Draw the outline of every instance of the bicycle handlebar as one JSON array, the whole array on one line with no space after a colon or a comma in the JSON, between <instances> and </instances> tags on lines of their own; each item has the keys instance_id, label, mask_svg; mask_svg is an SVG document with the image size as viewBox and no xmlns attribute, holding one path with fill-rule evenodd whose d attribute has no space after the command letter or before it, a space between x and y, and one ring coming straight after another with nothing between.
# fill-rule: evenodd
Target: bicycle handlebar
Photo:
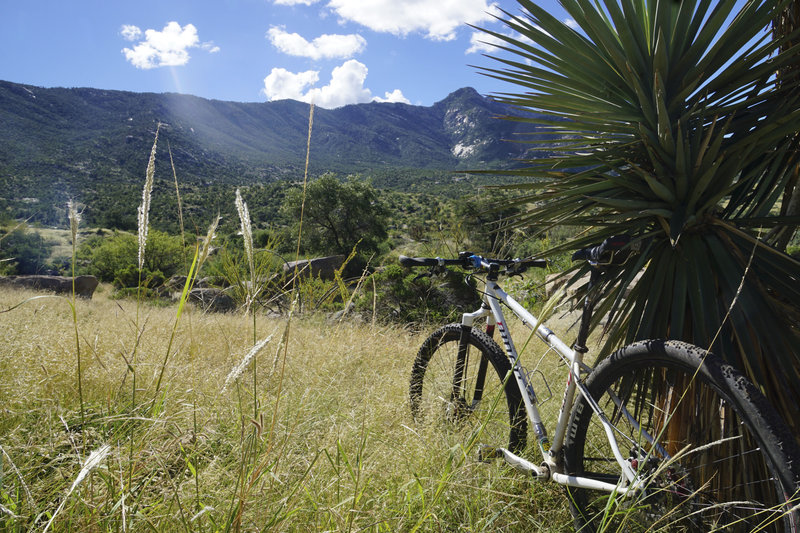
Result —
<instances>
[{"instance_id":1,"label":"bicycle handlebar","mask_svg":"<svg viewBox=\"0 0 800 533\"><path fill-rule=\"evenodd\" d=\"M450 259L434 258L412 257L401 255L400 254L399 259L400 264L407 267L442 266L452 265L455 266L465 266L465 259Z\"/></svg>"},{"instance_id":2,"label":"bicycle handlebar","mask_svg":"<svg viewBox=\"0 0 800 533\"><path fill-rule=\"evenodd\" d=\"M466 269L475 269L484 268L491 269L493 264L498 267L504 267L508 270L513 271L523 270L530 267L543 268L547 266L546 260L534 258L516 259L493 259L485 258L469 252L461 252L458 259L429 258L400 256L399 261L403 266L410 267L430 267L459 266Z\"/></svg>"},{"instance_id":3,"label":"bicycle handlebar","mask_svg":"<svg viewBox=\"0 0 800 533\"><path fill-rule=\"evenodd\" d=\"M502 267L506 269L505 273L510 274L520 273L530 267L543 268L547 266L547 260L530 257L523 259L490 259L468 252L460 252L458 258L453 259L399 256L399 262L405 267L422 267L443 268L447 266L458 266L465 269L484 269L496 272ZM586 248L578 250L572 256L572 261L586 260L595 267L604 267L610 265L619 265L625 263L630 253L638 251L641 245L640 241L632 244L630 235L616 235L605 239L602 243Z\"/></svg>"}]
</instances>

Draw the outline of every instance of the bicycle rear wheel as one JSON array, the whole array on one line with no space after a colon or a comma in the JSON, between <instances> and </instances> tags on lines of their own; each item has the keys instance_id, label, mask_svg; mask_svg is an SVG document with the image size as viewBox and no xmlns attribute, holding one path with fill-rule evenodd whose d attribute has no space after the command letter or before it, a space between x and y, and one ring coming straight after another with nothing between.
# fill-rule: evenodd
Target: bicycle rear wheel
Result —
<instances>
[{"instance_id":1,"label":"bicycle rear wheel","mask_svg":"<svg viewBox=\"0 0 800 533\"><path fill-rule=\"evenodd\" d=\"M459 340L462 334L462 326L458 324L449 324L437 330L427 338L419 350L413 366L410 382L410 402L412 414L417 421L436 426L448 432L458 432L457 436L463 442L472 436L474 431L480 430L480 442L496 446L508 445L510 450L519 451L525 447L527 429L526 414L517 383L509 373L510 363L498 345L486 334L474 328L464 328L464 334L468 335L464 353L459 358Z\"/></svg>"},{"instance_id":2,"label":"bicycle rear wheel","mask_svg":"<svg viewBox=\"0 0 800 533\"><path fill-rule=\"evenodd\" d=\"M585 383L590 393L614 428L620 450L645 484L635 495L613 497L605 492L567 488L578 531L771 531L798 531L798 513L792 509L798 502L798 456L793 438L760 392L735 370L707 352L684 342L643 341L619 350L600 363ZM597 414L582 395L573 409L565 447L565 466L567 473L621 484L619 467L614 458Z\"/></svg>"}]
</instances>

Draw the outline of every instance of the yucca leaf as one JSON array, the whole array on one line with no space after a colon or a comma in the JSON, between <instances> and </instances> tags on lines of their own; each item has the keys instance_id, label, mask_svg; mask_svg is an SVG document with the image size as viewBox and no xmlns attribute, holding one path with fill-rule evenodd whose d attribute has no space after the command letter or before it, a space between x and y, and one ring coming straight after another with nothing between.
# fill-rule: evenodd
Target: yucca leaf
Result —
<instances>
[{"instance_id":1,"label":"yucca leaf","mask_svg":"<svg viewBox=\"0 0 800 533\"><path fill-rule=\"evenodd\" d=\"M799 369L780 384L764 370L765 354L780 350L783 364L800 369L800 265L773 251L750 229L762 220L769 225L798 223L774 214L797 165L796 141L800 126L800 81L780 81L774 73L800 62L800 45L789 46L789 36L774 37L763 30L788 0L745 2L705 0L565 0L561 3L580 29L576 31L529 0L518 0L525 14L506 21L521 37L501 37L504 55L497 70L484 69L487 75L517 84L521 91L502 95L499 100L536 113L535 122L544 114L550 139L560 139L547 158L514 173L543 181L526 190L533 209L519 216L516 227L535 226L534 233L559 225L581 226L581 237L547 251L545 256L597 242L617 231L651 239L637 262L628 264L602 284L609 297L597 309L608 313L606 351L622 342L657 335L676 336L714 349L757 381L777 405L800 411L800 391L800 375ZM641 268L645 270L640 282L633 281ZM629 288L628 299L620 297Z\"/></svg>"},{"instance_id":2,"label":"yucca leaf","mask_svg":"<svg viewBox=\"0 0 800 533\"><path fill-rule=\"evenodd\" d=\"M674 191L670 189L667 185L659 181L657 177L631 162L630 167L640 176L644 179L653 194L668 205L672 205L676 201L676 196Z\"/></svg>"},{"instance_id":3,"label":"yucca leaf","mask_svg":"<svg viewBox=\"0 0 800 533\"><path fill-rule=\"evenodd\" d=\"M654 95L657 118L657 128L660 145L666 153L667 158L674 156L675 148L675 140L673 136L673 125L667 108L666 95L666 89L663 83L663 77L657 70L654 74L653 84L655 91Z\"/></svg>"},{"instance_id":4,"label":"yucca leaf","mask_svg":"<svg viewBox=\"0 0 800 533\"><path fill-rule=\"evenodd\" d=\"M658 304L662 294L668 299L671 294L672 276L672 261L670 256L664 257L665 254L656 252L642 276L642 281L650 288L637 329L653 333L652 338L663 338L667 332L662 330L668 323L668 317L662 313L669 308Z\"/></svg>"},{"instance_id":5,"label":"yucca leaf","mask_svg":"<svg viewBox=\"0 0 800 533\"><path fill-rule=\"evenodd\" d=\"M676 72L684 72L686 77L695 78L699 73L714 72L709 66L700 64L702 58L706 55L708 48L718 35L726 20L734 8L733 2L716 1L714 8L704 23L704 16L708 6L706 5L706 10L698 9L693 19L693 23L687 27L687 34L693 36L692 44L684 53L682 57L676 58L676 63L674 67ZM687 4L687 9L691 9L697 2L682 2ZM708 4L708 1L701 4Z\"/></svg>"},{"instance_id":6,"label":"yucca leaf","mask_svg":"<svg viewBox=\"0 0 800 533\"><path fill-rule=\"evenodd\" d=\"M675 182L675 194L677 200L684 201L689 187L689 177L691 173L689 166L689 159L691 156L691 140L684 138L684 133L680 122L677 123L677 136L675 162L675 172L674 176Z\"/></svg>"},{"instance_id":7,"label":"yucca leaf","mask_svg":"<svg viewBox=\"0 0 800 533\"><path fill-rule=\"evenodd\" d=\"M673 302L670 310L669 327L670 329L666 336L679 339L684 338L684 331L686 315L688 292L688 279L690 275L687 271L690 266L686 257L676 257L676 263L674 272Z\"/></svg>"}]
</instances>

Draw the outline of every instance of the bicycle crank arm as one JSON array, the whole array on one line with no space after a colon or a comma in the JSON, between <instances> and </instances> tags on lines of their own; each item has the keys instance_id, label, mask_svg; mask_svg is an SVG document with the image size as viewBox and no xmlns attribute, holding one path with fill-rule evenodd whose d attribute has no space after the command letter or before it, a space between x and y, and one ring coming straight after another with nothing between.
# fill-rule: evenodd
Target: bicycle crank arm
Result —
<instances>
[{"instance_id":1,"label":"bicycle crank arm","mask_svg":"<svg viewBox=\"0 0 800 533\"><path fill-rule=\"evenodd\" d=\"M517 470L526 473L530 473L535 479L546 479L550 477L550 471L546 467L537 465L518 456L506 449L498 447L482 446L479 450L479 460L483 462L489 462L493 459L498 459L502 458L505 462Z\"/></svg>"}]
</instances>

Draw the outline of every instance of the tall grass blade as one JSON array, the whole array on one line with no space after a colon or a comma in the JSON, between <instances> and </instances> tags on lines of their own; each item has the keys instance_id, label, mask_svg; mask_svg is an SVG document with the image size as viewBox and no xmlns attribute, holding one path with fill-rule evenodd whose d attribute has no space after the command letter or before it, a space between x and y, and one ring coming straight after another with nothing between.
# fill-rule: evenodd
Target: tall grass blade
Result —
<instances>
[{"instance_id":1,"label":"tall grass blade","mask_svg":"<svg viewBox=\"0 0 800 533\"><path fill-rule=\"evenodd\" d=\"M186 263L185 248L186 244L185 237L185 231L182 208L182 201L174 162L170 144L168 140L168 151L174 180L178 210L179 226L184 253L184 263Z\"/></svg>"},{"instance_id":2,"label":"tall grass blade","mask_svg":"<svg viewBox=\"0 0 800 533\"><path fill-rule=\"evenodd\" d=\"M71 262L72 276L72 297L71 306L72 312L76 346L77 370L77 377L79 398L81 419L81 425L85 425L85 411L83 395L82 376L82 366L77 316L76 305L75 270L76 258L76 251L78 235L78 229L81 218L81 214L72 200L68 200L67 209L70 227L72 250Z\"/></svg>"},{"instance_id":3,"label":"tall grass blade","mask_svg":"<svg viewBox=\"0 0 800 533\"><path fill-rule=\"evenodd\" d=\"M157 381L155 392L157 393L160 389L164 373L170 354L179 322L181 317L190 291L196 277L199 252L199 248L196 247L192 263L183 289L181 295L175 319L165 355L164 359L162 363Z\"/></svg>"},{"instance_id":4,"label":"tall grass blade","mask_svg":"<svg viewBox=\"0 0 800 533\"><path fill-rule=\"evenodd\" d=\"M302 228L304 213L306 195L306 191L308 179L308 170L310 159L311 136L313 127L314 106L311 102L309 112L309 121L307 141L307 149L304 174L302 200L301 204L297 246L295 260L299 259L300 251L300 247L302 236Z\"/></svg>"}]
</instances>

